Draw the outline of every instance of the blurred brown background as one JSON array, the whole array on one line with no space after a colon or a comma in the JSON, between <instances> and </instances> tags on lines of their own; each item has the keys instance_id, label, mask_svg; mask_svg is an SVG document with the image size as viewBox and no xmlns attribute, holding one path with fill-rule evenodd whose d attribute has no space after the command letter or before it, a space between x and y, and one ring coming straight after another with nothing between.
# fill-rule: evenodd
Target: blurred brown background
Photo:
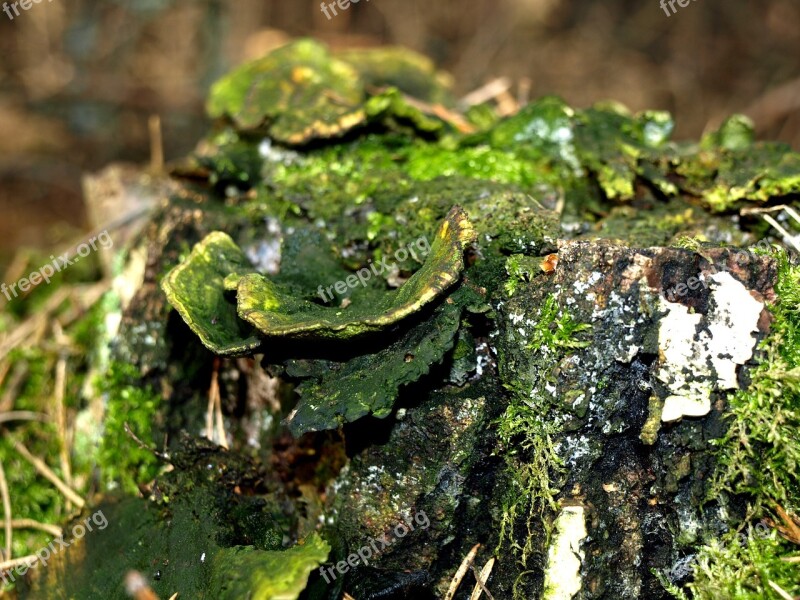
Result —
<instances>
[{"instance_id":1,"label":"blurred brown background","mask_svg":"<svg viewBox=\"0 0 800 600\"><path fill-rule=\"evenodd\" d=\"M166 159L178 157L190 150L208 125L203 116L203 100L210 83L233 65L261 54L293 36L313 35L336 47L402 44L425 53L454 75L458 94L464 94L498 76L530 81L531 97L553 93L580 107L610 97L634 109L659 108L673 111L678 121L677 138L694 137L732 112L745 112L755 119L760 137L784 140L800 150L800 0L764 0L757 2L695 0L668 18L655 0L362 0L328 21L316 0L144 0L132 1L42 0L12 20L0 13L0 268L21 245L53 245L86 226L80 186L80 174L118 160L144 162L149 159L148 117L158 114L162 121Z\"/></svg>"}]
</instances>

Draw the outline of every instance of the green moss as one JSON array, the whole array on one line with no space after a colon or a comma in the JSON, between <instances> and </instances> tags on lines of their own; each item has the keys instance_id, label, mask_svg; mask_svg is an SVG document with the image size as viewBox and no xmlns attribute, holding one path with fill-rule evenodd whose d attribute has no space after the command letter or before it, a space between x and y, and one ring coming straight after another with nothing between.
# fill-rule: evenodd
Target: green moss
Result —
<instances>
[{"instance_id":1,"label":"green moss","mask_svg":"<svg viewBox=\"0 0 800 600\"><path fill-rule=\"evenodd\" d=\"M506 378L511 397L505 412L498 421L498 436L506 463L506 474L508 485L502 509L498 550L506 542L525 568L535 547L547 547L552 527L551 515L557 510L556 498L560 487L559 481L564 471L564 464L557 451L557 438L562 430L562 419L553 416L553 411L562 408L553 406L551 397L542 392L534 382L516 374ZM577 323L568 313L560 311L555 296L548 295L539 309L535 325L529 333L526 348L531 354L533 377L549 378L549 373L570 349L586 347L589 342L576 339L578 334L592 328L587 324Z\"/></svg>"},{"instance_id":2,"label":"green moss","mask_svg":"<svg viewBox=\"0 0 800 600\"><path fill-rule=\"evenodd\" d=\"M111 494L91 510L96 527L80 539L71 539L67 528L69 549L55 555L46 569L38 568L22 590L21 598L49 599L78 598L123 598L124 594L121 584L129 570L134 569L142 573L159 598L167 598L176 593L185 598L295 598L303 588L311 568L326 558L327 545L313 533L305 543L283 552L290 533L291 522L282 512L285 499L263 492L261 474L250 461L205 441L181 439L171 452L172 470L160 476L155 487L159 492L149 499ZM255 584L252 590L241 591L248 582ZM242 489L257 491L243 494Z\"/></svg>"},{"instance_id":3,"label":"green moss","mask_svg":"<svg viewBox=\"0 0 800 600\"><path fill-rule=\"evenodd\" d=\"M506 261L505 268L508 278L505 282L504 288L508 296L513 296L518 286L521 282L530 281L534 274L540 270L537 265L537 259L519 254L516 254L509 257Z\"/></svg>"},{"instance_id":4,"label":"green moss","mask_svg":"<svg viewBox=\"0 0 800 600\"><path fill-rule=\"evenodd\" d=\"M235 600L241 598L250 598L254 600L270 600L274 598L293 600L303 592L310 574L314 571L327 559L330 547L318 534L314 533L302 543L283 551L264 551L242 546L221 550L214 559L213 572L209 586L210 592L215 598Z\"/></svg>"},{"instance_id":5,"label":"green moss","mask_svg":"<svg viewBox=\"0 0 800 600\"><path fill-rule=\"evenodd\" d=\"M210 175L210 182L214 185L224 185L233 184L247 188L252 187L258 182L263 164L263 160L259 153L257 145L251 140L243 138L231 128L226 128L211 138L205 148L197 155L196 160L200 166L209 169Z\"/></svg>"},{"instance_id":6,"label":"green moss","mask_svg":"<svg viewBox=\"0 0 800 600\"><path fill-rule=\"evenodd\" d=\"M61 479L67 479L59 459L61 451L57 426L51 419L44 423L36 421L14 421L4 424L0 442L0 459L3 463L9 488L13 518L28 518L43 523L56 525L62 523L68 514L66 502L62 494L16 451L14 444L21 441L34 456L41 458ZM0 393L2 395L10 392L9 387L19 373L22 377L14 394L14 409L54 415L55 371L58 356L50 347L43 345L37 347L13 350L9 355L10 369ZM104 310L101 303L96 303L82 317L64 331L74 351L67 356L67 374L64 401L67 411L83 409L82 394L87 370L97 340L103 327ZM95 456L91 448L85 450L77 447L69 448L73 487L80 493L84 492L91 482ZM48 534L30 529L22 529L14 531L13 554L18 557L31 554L46 545L52 539ZM81 438L81 431L75 431L75 441ZM69 301L65 301L64 309L70 308ZM30 307L24 306L21 311L27 312ZM34 302L31 297L23 302Z\"/></svg>"},{"instance_id":7,"label":"green moss","mask_svg":"<svg viewBox=\"0 0 800 600\"><path fill-rule=\"evenodd\" d=\"M750 530L748 535L729 534L719 540L713 540L701 550L693 565L694 582L687 585L694 600L783 600L770 585L771 581L791 596L796 597L800 592L800 580L797 573L797 565L781 560L792 548L773 531L768 537L762 537Z\"/></svg>"},{"instance_id":8,"label":"green moss","mask_svg":"<svg viewBox=\"0 0 800 600\"><path fill-rule=\"evenodd\" d=\"M716 498L725 493L739 494L748 501L748 519L768 516L778 504L796 515L800 510L800 439L797 434L800 427L800 267L791 263L784 251L777 252L779 267L776 289L778 301L769 307L774 318L769 335L760 346L759 365L750 371L750 386L729 396L728 428L724 436L715 441L718 464L709 497ZM707 540L699 549L694 568L694 581L687 586L695 598L705 600L751 600L780 597L768 584L772 580L791 595L797 595L800 589L796 566L781 560L794 549L773 532L770 537L747 535L745 544L738 543L735 530L718 539ZM677 598L685 597L685 593L672 584L664 586Z\"/></svg>"},{"instance_id":9,"label":"green moss","mask_svg":"<svg viewBox=\"0 0 800 600\"><path fill-rule=\"evenodd\" d=\"M140 440L155 447L159 442L154 435L157 427L159 409L162 403L160 395L146 385L142 385L141 376L133 365L115 362L111 364L105 380L98 383L98 388L107 398L107 411L104 422L105 426L97 460L101 470L101 479L107 488L120 487L127 492L136 494L138 490L137 485L150 481L156 475L159 465L155 456L147 450L140 447L125 431L126 422Z\"/></svg>"},{"instance_id":10,"label":"green moss","mask_svg":"<svg viewBox=\"0 0 800 600\"><path fill-rule=\"evenodd\" d=\"M54 457L58 457L59 449L57 430L53 423L18 421L4 424L0 442L0 459L3 464L9 490L12 514L16 518L24 517L47 523L58 523L64 518L66 507L63 496L28 463L14 448L16 442L23 442L33 455L46 458L49 465L60 477L64 475ZM49 354L39 349L14 350L10 357L12 375L8 376L2 393L6 393L16 371L25 374L15 397L13 409L49 413L53 412L48 403L53 396L52 377L55 362ZM23 556L34 552L50 540L46 534L32 530L19 530L14 533L12 550L15 556ZM4 538L4 533L0 532L0 539Z\"/></svg>"},{"instance_id":11,"label":"green moss","mask_svg":"<svg viewBox=\"0 0 800 600\"><path fill-rule=\"evenodd\" d=\"M540 411L517 399L511 401L498 423L498 437L503 446L503 452L506 463L507 488L503 501L497 552L505 542L524 567L536 547L541 534L537 529L543 525L545 538L549 540L552 524L546 516L548 511L556 511L557 507L555 500L559 490L553 483L563 471L563 464L556 450L554 438L560 431L552 422L542 421Z\"/></svg>"},{"instance_id":12,"label":"green moss","mask_svg":"<svg viewBox=\"0 0 800 600\"><path fill-rule=\"evenodd\" d=\"M574 339L578 333L591 330L591 325L576 322L569 313L560 311L555 296L549 295L542 305L537 323L533 330L533 334L528 344L528 349L535 350L545 347L553 349L586 348L591 342Z\"/></svg>"},{"instance_id":13,"label":"green moss","mask_svg":"<svg viewBox=\"0 0 800 600\"><path fill-rule=\"evenodd\" d=\"M779 264L778 281L776 286L777 302L769 307L774 317L769 337L762 343L760 363L751 373L751 382L747 389L739 391L730 398L729 428L725 436L717 441L721 469L717 472L715 493L722 490L748 494L753 500L753 507L756 512L779 504L796 513L800 511L800 437L796 434L800 428L800 267L790 263L785 253L781 252L778 256Z\"/></svg>"},{"instance_id":14,"label":"green moss","mask_svg":"<svg viewBox=\"0 0 800 600\"><path fill-rule=\"evenodd\" d=\"M517 184L529 189L539 182L556 183L556 178L546 170L532 169L529 161L520 158L512 151L495 150L487 146L468 147L450 150L442 147L429 145L413 147L408 158L407 172L415 180L426 181L445 176L460 176L502 183Z\"/></svg>"}]
</instances>

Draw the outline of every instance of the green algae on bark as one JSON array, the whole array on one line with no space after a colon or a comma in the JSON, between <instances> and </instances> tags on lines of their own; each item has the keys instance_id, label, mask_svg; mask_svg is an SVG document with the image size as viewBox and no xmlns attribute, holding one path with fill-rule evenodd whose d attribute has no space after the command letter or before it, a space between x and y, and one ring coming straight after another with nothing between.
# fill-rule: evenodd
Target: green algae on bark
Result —
<instances>
[{"instance_id":1,"label":"green algae on bark","mask_svg":"<svg viewBox=\"0 0 800 600\"><path fill-rule=\"evenodd\" d=\"M176 593L185 598L234 600L246 597L263 599L282 598L295 600L305 588L310 572L326 559L330 546L313 532L296 544L283 543L293 535L293 524L283 515L281 494L272 494L264 484L265 476L249 460L227 452L208 442L194 442L183 439L181 448L168 456L175 469L156 478L150 498L108 498L98 506L86 511L103 517L97 527L76 538L69 536L72 529L67 528L67 547L50 558L47 568L37 569L21 591L21 599L92 598L120 598L127 571L138 570L158 596L166 599Z\"/></svg>"}]
</instances>

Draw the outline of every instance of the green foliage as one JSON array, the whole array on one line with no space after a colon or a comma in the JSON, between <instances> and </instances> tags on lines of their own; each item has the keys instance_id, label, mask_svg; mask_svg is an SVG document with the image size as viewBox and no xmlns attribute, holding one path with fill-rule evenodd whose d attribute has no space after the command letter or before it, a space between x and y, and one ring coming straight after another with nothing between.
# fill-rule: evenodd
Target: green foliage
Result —
<instances>
[{"instance_id":1,"label":"green foliage","mask_svg":"<svg viewBox=\"0 0 800 600\"><path fill-rule=\"evenodd\" d=\"M141 382L141 377L136 368L129 364L115 362L111 364L105 379L97 383L98 390L107 396L107 411L104 423L105 427L98 453L98 462L101 472L101 478L107 488L120 487L128 493L138 494L138 485L151 481L158 471L159 465L157 458L149 451L139 446L125 431L125 423L140 440L155 447L159 440L155 439L158 412L162 402L160 395Z\"/></svg>"},{"instance_id":2,"label":"green foliage","mask_svg":"<svg viewBox=\"0 0 800 600\"><path fill-rule=\"evenodd\" d=\"M505 384L511 392L511 398L505 412L498 421L498 436L506 462L506 473L509 483L504 501L498 550L505 541L525 567L536 546L546 547L551 533L552 523L548 515L557 509L555 499L559 491L558 481L565 469L553 440L561 433L560 419L548 414L557 409L552 405L552 399L537 391L535 383L532 388L522 383L522 379L515 377L512 384ZM546 371L556 365L569 350L588 346L589 342L575 339L578 334L591 329L590 325L577 323L568 313L560 311L555 296L548 295L540 307L535 325L529 333L530 340L527 346L541 376L546 377ZM544 529L544 544L537 533L538 528ZM524 530L518 530L520 523L524 523Z\"/></svg>"},{"instance_id":3,"label":"green foliage","mask_svg":"<svg viewBox=\"0 0 800 600\"><path fill-rule=\"evenodd\" d=\"M508 277L504 284L504 288L509 297L514 294L519 284L525 281L529 281L538 270L536 266L536 259L519 254L511 255L506 261L505 268Z\"/></svg>"},{"instance_id":4,"label":"green foliage","mask_svg":"<svg viewBox=\"0 0 800 600\"><path fill-rule=\"evenodd\" d=\"M747 389L739 391L730 398L729 428L725 436L718 440L720 467L715 480L715 493L722 489L737 493L746 493L752 498L754 513L778 504L796 513L800 510L800 438L797 433L800 428L800 267L791 264L784 252L778 254L779 270L776 291L779 300L769 308L774 316L770 334L761 346L760 365L751 371L751 382Z\"/></svg>"},{"instance_id":5,"label":"green foliage","mask_svg":"<svg viewBox=\"0 0 800 600\"><path fill-rule=\"evenodd\" d=\"M500 523L501 528L497 551L506 541L524 567L537 545L536 528L544 526L546 539L550 536L552 524L546 517L548 511L554 511L558 508L555 499L560 490L552 483L563 470L563 464L556 450L553 440L560 430L552 421L543 421L539 410L532 407L514 397L498 423L498 435L506 462L509 485L505 495ZM516 529L519 522L524 522L524 530L521 535Z\"/></svg>"},{"instance_id":6,"label":"green foliage","mask_svg":"<svg viewBox=\"0 0 800 600\"><path fill-rule=\"evenodd\" d=\"M779 265L776 293L779 300L769 308L774 318L769 335L761 345L759 365L750 372L750 386L729 396L728 429L723 437L715 440L718 463L709 497L716 497L723 492L742 494L748 499L750 517L763 516L779 505L796 515L800 509L800 438L797 433L800 429L800 267L792 264L783 250L776 255ZM765 598L782 598L768 585L771 580L794 597L800 592L800 580L797 576L797 566L781 559L795 549L774 533L766 538L749 534L746 544L740 544L733 530L720 540L712 540L700 548L694 570L694 581L687 586L696 600L759 600ZM685 598L685 593L674 586L664 586L677 598Z\"/></svg>"},{"instance_id":7,"label":"green foliage","mask_svg":"<svg viewBox=\"0 0 800 600\"><path fill-rule=\"evenodd\" d=\"M702 549L694 564L694 582L687 585L694 600L783 600L770 585L771 581L793 597L800 595L800 581L797 564L787 562L781 558L791 548L773 531L769 538L749 534L743 544L733 532L720 540L714 540Z\"/></svg>"},{"instance_id":8,"label":"green foliage","mask_svg":"<svg viewBox=\"0 0 800 600\"><path fill-rule=\"evenodd\" d=\"M560 311L555 297L550 295L545 300L541 307L538 321L533 330L531 338L528 344L529 349L551 348L556 349L584 348L590 345L591 341L582 341L574 339L577 333L591 330L592 325L577 323L569 313Z\"/></svg>"}]
</instances>

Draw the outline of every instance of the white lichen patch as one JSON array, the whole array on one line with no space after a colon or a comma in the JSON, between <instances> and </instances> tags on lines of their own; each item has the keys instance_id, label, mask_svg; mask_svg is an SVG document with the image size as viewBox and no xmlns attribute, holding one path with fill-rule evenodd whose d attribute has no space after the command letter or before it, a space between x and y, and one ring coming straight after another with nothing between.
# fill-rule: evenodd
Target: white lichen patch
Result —
<instances>
[{"instance_id":1,"label":"white lichen patch","mask_svg":"<svg viewBox=\"0 0 800 600\"><path fill-rule=\"evenodd\" d=\"M659 364L655 374L671 393L665 400L661 421L674 421L684 416L699 417L710 413L712 391L738 388L736 369L751 358L756 341L757 324L764 305L751 295L745 286L725 271L709 276L709 297L707 314L692 313L687 306L660 298L660 308L667 312L659 324Z\"/></svg>"},{"instance_id":2,"label":"white lichen patch","mask_svg":"<svg viewBox=\"0 0 800 600\"><path fill-rule=\"evenodd\" d=\"M543 600L571 600L582 590L582 579L580 573L582 562L585 555L580 543L588 536L585 521L585 509L581 506L567 506L562 509L555 522L555 531L553 539L548 551L548 563L545 575L545 586Z\"/></svg>"},{"instance_id":3,"label":"white lichen patch","mask_svg":"<svg viewBox=\"0 0 800 600\"><path fill-rule=\"evenodd\" d=\"M675 421L683 417L701 417L706 415L710 412L711 406L710 397L694 398L690 398L685 396L671 395L665 399L661 417L662 422L670 422Z\"/></svg>"}]
</instances>

